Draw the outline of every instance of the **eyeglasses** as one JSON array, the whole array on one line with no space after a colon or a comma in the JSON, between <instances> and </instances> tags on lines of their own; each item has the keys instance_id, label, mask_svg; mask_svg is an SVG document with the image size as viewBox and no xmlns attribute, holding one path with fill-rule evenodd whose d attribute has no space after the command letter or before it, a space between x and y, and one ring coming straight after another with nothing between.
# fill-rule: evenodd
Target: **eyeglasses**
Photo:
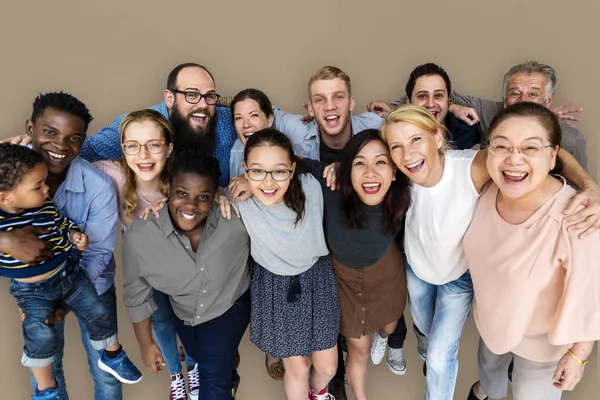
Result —
<instances>
[{"instance_id":1,"label":"eyeglasses","mask_svg":"<svg viewBox=\"0 0 600 400\"><path fill-rule=\"evenodd\" d=\"M259 182L265 180L268 174L273 180L277 182L282 182L287 180L291 175L293 171L292 169L280 169L269 171L261 169L245 169L246 172L251 180Z\"/></svg>"},{"instance_id":2,"label":"eyeglasses","mask_svg":"<svg viewBox=\"0 0 600 400\"><path fill-rule=\"evenodd\" d=\"M121 146L123 151L126 155L137 155L141 150L143 146L148 153L155 154L161 153L164 149L165 145L165 141L154 140L150 140L143 144L136 141L128 141L124 142Z\"/></svg>"},{"instance_id":3,"label":"eyeglasses","mask_svg":"<svg viewBox=\"0 0 600 400\"><path fill-rule=\"evenodd\" d=\"M190 104L197 104L204 98L207 104L208 105L212 105L216 104L221 95L213 93L202 94L198 92L192 91L182 91L175 89L170 89L171 92L176 93L184 94L186 102Z\"/></svg>"},{"instance_id":4,"label":"eyeglasses","mask_svg":"<svg viewBox=\"0 0 600 400\"><path fill-rule=\"evenodd\" d=\"M491 143L489 149L492 154L496 156L504 156L511 155L515 149L522 154L528 156L535 156L537 155L546 148L554 146L550 145L543 145L527 144L523 146L513 146L506 143L497 143Z\"/></svg>"}]
</instances>

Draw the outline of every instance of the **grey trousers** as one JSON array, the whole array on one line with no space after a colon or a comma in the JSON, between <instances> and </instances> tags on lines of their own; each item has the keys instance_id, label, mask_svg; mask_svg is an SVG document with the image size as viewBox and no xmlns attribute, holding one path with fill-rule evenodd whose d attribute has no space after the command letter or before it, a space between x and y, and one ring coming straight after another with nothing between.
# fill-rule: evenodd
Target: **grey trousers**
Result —
<instances>
[{"instance_id":1,"label":"grey trousers","mask_svg":"<svg viewBox=\"0 0 600 400\"><path fill-rule=\"evenodd\" d=\"M499 355L492 353L480 338L478 353L478 367L481 386L489 398L498 399L506 397L508 385L508 377L507 373L510 362L514 357L514 366L512 378L512 389L513 400L561 400L562 391L554 387L552 378L556 369L558 361L543 363L531 361L510 353Z\"/></svg>"}]
</instances>

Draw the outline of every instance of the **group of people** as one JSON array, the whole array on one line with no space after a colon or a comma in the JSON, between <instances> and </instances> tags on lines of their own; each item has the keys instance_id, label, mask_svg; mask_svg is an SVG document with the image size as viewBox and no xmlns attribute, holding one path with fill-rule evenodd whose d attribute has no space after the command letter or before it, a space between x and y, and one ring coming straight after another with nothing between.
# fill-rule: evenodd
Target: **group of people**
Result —
<instances>
[{"instance_id":1,"label":"group of people","mask_svg":"<svg viewBox=\"0 0 600 400\"><path fill-rule=\"evenodd\" d=\"M504 77L503 102L499 103L454 93L445 69L432 63L415 67L407 82L405 96L392 103L373 101L361 115L353 115L355 104L349 76L337 67L322 66L308 81L308 116L293 115L273 106L265 92L246 88L232 98L221 98L209 69L197 63L180 64L168 75L163 104L122 115L95 135L85 138L91 115L82 101L62 91L37 96L25 136L0 145L0 275L11 278L11 291L21 311L24 340L22 364L32 369L33 400L68 399L62 364L65 313L72 311L78 320L97 399L122 399L121 383L137 383L142 377L117 341L114 253L119 221L122 239L123 298L146 366L153 373L167 368L171 376L169 399L233 399L240 383L238 346L249 325L251 341L264 353L268 375L283 380L288 400L346 400L346 377L356 399L367 399L367 362L382 363L386 353L390 372L403 376L407 367L403 350L407 329L403 314L408 301L426 381L424 398L435 400L453 399L458 367L458 347L464 322L472 311L479 331L479 381L472 386L468 400L505 397L510 376L514 399L558 399L579 382L595 340L600 338L600 272L593 264L600 255L600 189L585 171L587 161L584 137L570 125L573 109L563 106L550 111L557 75L551 67L531 61L514 66ZM182 373L181 358L186 363L187 387Z\"/></svg>"}]
</instances>

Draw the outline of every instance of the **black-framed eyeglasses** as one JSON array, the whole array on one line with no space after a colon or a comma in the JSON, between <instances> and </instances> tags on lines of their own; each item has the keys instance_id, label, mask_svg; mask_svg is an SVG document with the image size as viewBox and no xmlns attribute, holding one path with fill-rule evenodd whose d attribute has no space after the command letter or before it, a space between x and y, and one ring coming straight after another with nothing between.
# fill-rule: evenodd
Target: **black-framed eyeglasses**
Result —
<instances>
[{"instance_id":1,"label":"black-framed eyeglasses","mask_svg":"<svg viewBox=\"0 0 600 400\"><path fill-rule=\"evenodd\" d=\"M192 91L182 91L175 89L170 89L171 92L183 94L187 103L192 104L197 104L204 98L207 104L208 105L212 105L216 104L221 95L213 93L202 94L198 92Z\"/></svg>"},{"instance_id":2,"label":"black-framed eyeglasses","mask_svg":"<svg viewBox=\"0 0 600 400\"><path fill-rule=\"evenodd\" d=\"M293 171L292 169L278 169L269 171L255 168L245 169L246 172L251 180L260 182L266 179L267 175L270 175L273 180L277 182L282 182L287 180L291 175Z\"/></svg>"}]
</instances>

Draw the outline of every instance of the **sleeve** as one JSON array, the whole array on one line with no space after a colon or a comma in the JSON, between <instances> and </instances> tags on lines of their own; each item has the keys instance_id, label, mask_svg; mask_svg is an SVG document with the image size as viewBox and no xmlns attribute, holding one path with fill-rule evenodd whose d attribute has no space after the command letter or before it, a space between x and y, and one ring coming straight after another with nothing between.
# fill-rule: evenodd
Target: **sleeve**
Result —
<instances>
[{"instance_id":1,"label":"sleeve","mask_svg":"<svg viewBox=\"0 0 600 400\"><path fill-rule=\"evenodd\" d=\"M397 106L400 106L406 104L406 96L404 95L398 99L391 102L390 104Z\"/></svg>"},{"instance_id":2,"label":"sleeve","mask_svg":"<svg viewBox=\"0 0 600 400\"><path fill-rule=\"evenodd\" d=\"M157 310L157 306L153 299L153 289L146 280L141 275L139 260L133 240L131 240L133 232L130 229L125 235L123 243L122 258L124 297L124 303L130 318L133 323L138 323L150 317Z\"/></svg>"},{"instance_id":3,"label":"sleeve","mask_svg":"<svg viewBox=\"0 0 600 400\"><path fill-rule=\"evenodd\" d=\"M380 129L383 123L383 119L375 113L369 112L365 112L352 117L353 121L353 125L356 121L358 127L362 127L363 130L368 129Z\"/></svg>"},{"instance_id":4,"label":"sleeve","mask_svg":"<svg viewBox=\"0 0 600 400\"><path fill-rule=\"evenodd\" d=\"M80 263L92 282L93 282L101 275L112 260L116 242L117 222L118 218L117 197L115 190L112 184L107 182L104 189L91 201L88 211L88 215L85 228L87 234L89 238L89 244L87 249L83 251Z\"/></svg>"},{"instance_id":5,"label":"sleeve","mask_svg":"<svg viewBox=\"0 0 600 400\"><path fill-rule=\"evenodd\" d=\"M481 140L481 144L485 146L487 140L489 128L494 118L504 107L503 103L472 96L465 95L452 91L450 96L450 100L459 105L475 108L480 118L480 122L477 124L479 131Z\"/></svg>"},{"instance_id":6,"label":"sleeve","mask_svg":"<svg viewBox=\"0 0 600 400\"><path fill-rule=\"evenodd\" d=\"M289 138L293 145L296 145L307 139L311 133L310 127L313 122L306 125L301 119L302 115L288 113L278 108L273 107L274 115L274 127L285 134Z\"/></svg>"},{"instance_id":7,"label":"sleeve","mask_svg":"<svg viewBox=\"0 0 600 400\"><path fill-rule=\"evenodd\" d=\"M567 232L567 228L563 225L559 234L557 249L557 253L565 272L563 291L556 311L555 318L548 336L550 343L557 345L565 345L585 341L595 341L600 339L600 269L597 264L600 257L600 235L599 231L580 240L576 234Z\"/></svg>"},{"instance_id":8,"label":"sleeve","mask_svg":"<svg viewBox=\"0 0 600 400\"><path fill-rule=\"evenodd\" d=\"M324 169L329 164L315 160L307 158L302 158L300 162L302 166L302 172L312 175L321 185L322 187L326 187L326 180L322 177Z\"/></svg>"},{"instance_id":9,"label":"sleeve","mask_svg":"<svg viewBox=\"0 0 600 400\"><path fill-rule=\"evenodd\" d=\"M101 160L109 160L121 158L122 154L120 145L119 128L121 122L127 113L117 117L117 118L108 125L95 134L86 138L83 144L79 155L84 159L90 162L93 162Z\"/></svg>"},{"instance_id":10,"label":"sleeve","mask_svg":"<svg viewBox=\"0 0 600 400\"><path fill-rule=\"evenodd\" d=\"M61 215L56 209L54 205L50 203L55 214L54 221L58 231L59 235L65 238L71 243L70 235L69 234L71 230L75 230L83 233L83 230L74 222L65 216Z\"/></svg>"}]
</instances>

